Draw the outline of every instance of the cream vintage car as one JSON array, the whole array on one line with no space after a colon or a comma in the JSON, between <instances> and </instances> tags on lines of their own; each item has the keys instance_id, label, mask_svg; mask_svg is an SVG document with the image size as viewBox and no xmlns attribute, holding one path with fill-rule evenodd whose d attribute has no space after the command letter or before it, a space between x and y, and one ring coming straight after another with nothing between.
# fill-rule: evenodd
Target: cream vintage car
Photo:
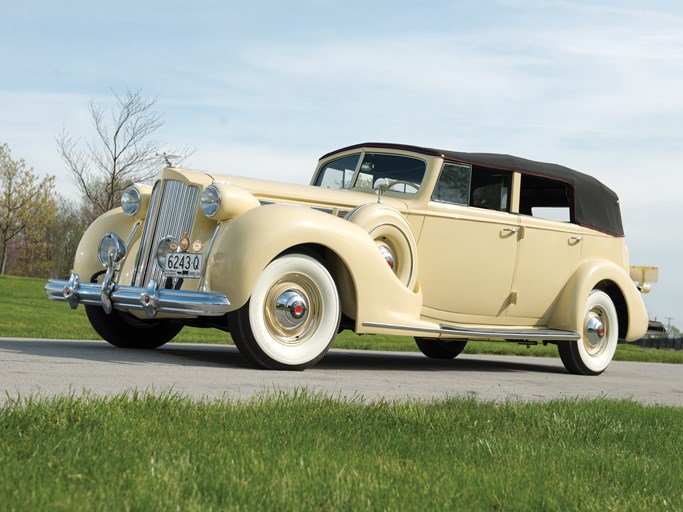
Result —
<instances>
[{"instance_id":1,"label":"cream vintage car","mask_svg":"<svg viewBox=\"0 0 683 512\"><path fill-rule=\"evenodd\" d=\"M240 352L255 365L266 368L301 370L312 366L324 356L339 331L349 328L357 333L412 336L425 356L447 360L460 354L468 340L504 340L522 343L555 343L565 367L571 373L594 375L604 371L615 353L618 339L636 340L645 333L649 320L641 296L657 278L657 267L630 267L617 195L596 179L568 168L505 155L465 153L394 144L367 143L338 150L321 157L309 186L273 182L165 167L152 186L137 184L124 191L120 207L101 216L88 229L79 244L70 280L49 280L45 290L50 299L65 301L73 308L83 303L94 330L114 346L153 349L173 339L185 325L216 328L230 333Z\"/></svg>"}]
</instances>

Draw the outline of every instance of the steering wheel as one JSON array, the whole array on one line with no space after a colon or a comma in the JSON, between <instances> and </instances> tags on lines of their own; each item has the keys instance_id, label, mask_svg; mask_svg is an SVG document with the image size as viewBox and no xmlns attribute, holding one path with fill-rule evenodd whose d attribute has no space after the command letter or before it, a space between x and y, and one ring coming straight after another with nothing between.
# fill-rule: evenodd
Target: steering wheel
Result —
<instances>
[{"instance_id":1,"label":"steering wheel","mask_svg":"<svg viewBox=\"0 0 683 512\"><path fill-rule=\"evenodd\" d=\"M387 190L391 190L394 186L399 185L404 185L412 187L416 189L416 191L420 189L420 184L416 183L406 180L390 180L390 184Z\"/></svg>"}]
</instances>

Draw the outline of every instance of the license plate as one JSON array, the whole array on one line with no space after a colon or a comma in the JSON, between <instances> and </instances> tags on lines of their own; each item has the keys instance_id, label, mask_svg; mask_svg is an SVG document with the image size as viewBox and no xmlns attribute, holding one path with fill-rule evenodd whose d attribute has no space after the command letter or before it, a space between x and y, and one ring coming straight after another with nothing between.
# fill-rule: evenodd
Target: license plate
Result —
<instances>
[{"instance_id":1,"label":"license plate","mask_svg":"<svg viewBox=\"0 0 683 512\"><path fill-rule=\"evenodd\" d=\"M171 252L166 254L166 268L162 274L167 277L178 277L196 279L201 277L201 272L203 260L203 254L199 253L183 253Z\"/></svg>"}]
</instances>

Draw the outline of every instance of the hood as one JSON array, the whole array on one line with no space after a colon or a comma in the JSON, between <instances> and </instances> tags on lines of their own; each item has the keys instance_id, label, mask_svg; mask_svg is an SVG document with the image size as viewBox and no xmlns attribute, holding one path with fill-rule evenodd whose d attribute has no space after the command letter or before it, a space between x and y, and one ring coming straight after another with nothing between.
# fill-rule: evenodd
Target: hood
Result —
<instances>
[{"instance_id":1,"label":"hood","mask_svg":"<svg viewBox=\"0 0 683 512\"><path fill-rule=\"evenodd\" d=\"M374 190L364 189L355 189L347 190L331 189L308 185L286 183L235 176L208 174L216 182L228 183L247 190L263 203L279 203L298 204L323 208L330 208L344 210L350 210L360 205L377 201L377 195ZM400 199L383 194L381 202L404 213L408 210L407 203Z\"/></svg>"}]
</instances>

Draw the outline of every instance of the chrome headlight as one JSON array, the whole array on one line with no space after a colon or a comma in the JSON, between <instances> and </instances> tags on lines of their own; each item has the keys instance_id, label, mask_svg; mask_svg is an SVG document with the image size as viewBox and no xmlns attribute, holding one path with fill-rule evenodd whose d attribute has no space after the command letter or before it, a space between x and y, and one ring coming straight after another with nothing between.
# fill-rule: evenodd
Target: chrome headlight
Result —
<instances>
[{"instance_id":1,"label":"chrome headlight","mask_svg":"<svg viewBox=\"0 0 683 512\"><path fill-rule=\"evenodd\" d=\"M125 214L131 216L135 215L139 211L142 200L142 197L138 189L134 186L130 186L125 189L121 197L121 206Z\"/></svg>"},{"instance_id":2,"label":"chrome headlight","mask_svg":"<svg viewBox=\"0 0 683 512\"><path fill-rule=\"evenodd\" d=\"M201 196L200 203L201 210L206 217L211 218L215 216L219 210L221 205L221 195L219 189L214 185L209 185L204 190Z\"/></svg>"},{"instance_id":3,"label":"chrome headlight","mask_svg":"<svg viewBox=\"0 0 683 512\"><path fill-rule=\"evenodd\" d=\"M122 260L126 253L125 243L114 233L107 233L100 242L98 249L98 254L100 262L105 266L107 266L111 263L116 263Z\"/></svg>"}]
</instances>

